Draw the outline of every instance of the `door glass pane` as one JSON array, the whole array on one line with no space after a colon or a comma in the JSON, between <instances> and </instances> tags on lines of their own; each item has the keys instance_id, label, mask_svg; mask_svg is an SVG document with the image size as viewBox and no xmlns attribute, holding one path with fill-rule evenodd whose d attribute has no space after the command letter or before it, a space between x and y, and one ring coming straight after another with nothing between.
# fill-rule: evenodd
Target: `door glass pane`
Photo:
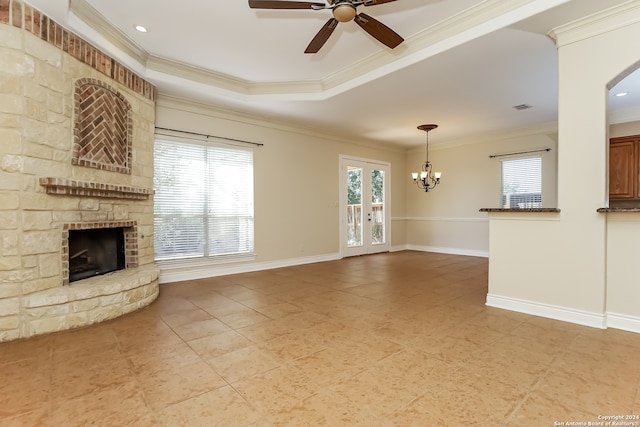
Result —
<instances>
[{"instance_id":1,"label":"door glass pane","mask_svg":"<svg viewBox=\"0 0 640 427\"><path fill-rule=\"evenodd\" d=\"M372 183L372 203L371 222L372 244L380 244L385 243L384 216L384 171L373 169L371 177Z\"/></svg>"},{"instance_id":2,"label":"door glass pane","mask_svg":"<svg viewBox=\"0 0 640 427\"><path fill-rule=\"evenodd\" d=\"M362 178L363 172L362 168L359 168L348 166L347 188L347 243L349 247L358 246L363 246L362 233Z\"/></svg>"}]
</instances>

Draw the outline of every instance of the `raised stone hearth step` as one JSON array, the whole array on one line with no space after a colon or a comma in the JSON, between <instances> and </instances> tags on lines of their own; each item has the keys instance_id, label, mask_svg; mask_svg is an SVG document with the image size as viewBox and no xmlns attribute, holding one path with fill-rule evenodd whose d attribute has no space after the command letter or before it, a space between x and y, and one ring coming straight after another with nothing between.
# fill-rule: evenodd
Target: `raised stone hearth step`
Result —
<instances>
[{"instance_id":1,"label":"raised stone hearth step","mask_svg":"<svg viewBox=\"0 0 640 427\"><path fill-rule=\"evenodd\" d=\"M29 320L25 326L29 329L27 336L37 335L80 327L115 318L134 311L148 305L157 298L159 290L159 267L155 264L149 264L141 267L123 270L75 282L69 286L63 286L31 294L22 298L22 303Z\"/></svg>"}]
</instances>

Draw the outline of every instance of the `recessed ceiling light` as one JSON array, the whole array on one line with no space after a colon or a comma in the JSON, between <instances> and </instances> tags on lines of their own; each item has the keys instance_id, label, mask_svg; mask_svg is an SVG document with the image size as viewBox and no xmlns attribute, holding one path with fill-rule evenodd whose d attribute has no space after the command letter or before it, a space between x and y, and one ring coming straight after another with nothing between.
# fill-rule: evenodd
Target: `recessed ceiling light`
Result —
<instances>
[{"instance_id":1,"label":"recessed ceiling light","mask_svg":"<svg viewBox=\"0 0 640 427\"><path fill-rule=\"evenodd\" d=\"M141 25L137 25L136 24L135 29L140 32L145 33L147 32L147 28Z\"/></svg>"},{"instance_id":2,"label":"recessed ceiling light","mask_svg":"<svg viewBox=\"0 0 640 427\"><path fill-rule=\"evenodd\" d=\"M628 93L626 92L622 92L618 93L614 96L621 97L628 95Z\"/></svg>"}]
</instances>

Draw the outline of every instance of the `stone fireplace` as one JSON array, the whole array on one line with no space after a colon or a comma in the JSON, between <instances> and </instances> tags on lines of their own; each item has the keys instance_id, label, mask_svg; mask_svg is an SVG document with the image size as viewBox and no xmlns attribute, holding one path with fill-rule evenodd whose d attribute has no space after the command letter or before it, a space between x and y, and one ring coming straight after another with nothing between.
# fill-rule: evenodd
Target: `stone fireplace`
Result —
<instances>
[{"instance_id":1,"label":"stone fireplace","mask_svg":"<svg viewBox=\"0 0 640 427\"><path fill-rule=\"evenodd\" d=\"M88 325L120 316L148 305L157 297L159 269L153 261L153 149L155 113L155 88L117 62L20 0L0 1L0 50L3 82L0 86L0 250L0 342Z\"/></svg>"}]
</instances>

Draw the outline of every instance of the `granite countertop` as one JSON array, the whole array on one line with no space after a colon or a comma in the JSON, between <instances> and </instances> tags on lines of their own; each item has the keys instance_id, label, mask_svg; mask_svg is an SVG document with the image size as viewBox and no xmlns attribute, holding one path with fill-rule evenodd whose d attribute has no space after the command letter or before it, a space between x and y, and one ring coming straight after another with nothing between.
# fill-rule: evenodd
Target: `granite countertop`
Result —
<instances>
[{"instance_id":1,"label":"granite countertop","mask_svg":"<svg viewBox=\"0 0 640 427\"><path fill-rule=\"evenodd\" d=\"M597 212L602 213L606 213L627 212L640 212L640 207L610 207L608 208L601 208L597 209Z\"/></svg>"},{"instance_id":2,"label":"granite countertop","mask_svg":"<svg viewBox=\"0 0 640 427\"><path fill-rule=\"evenodd\" d=\"M527 212L544 213L559 213L561 209L555 208L482 208L478 211L483 212L494 213L498 212L511 213Z\"/></svg>"}]
</instances>

